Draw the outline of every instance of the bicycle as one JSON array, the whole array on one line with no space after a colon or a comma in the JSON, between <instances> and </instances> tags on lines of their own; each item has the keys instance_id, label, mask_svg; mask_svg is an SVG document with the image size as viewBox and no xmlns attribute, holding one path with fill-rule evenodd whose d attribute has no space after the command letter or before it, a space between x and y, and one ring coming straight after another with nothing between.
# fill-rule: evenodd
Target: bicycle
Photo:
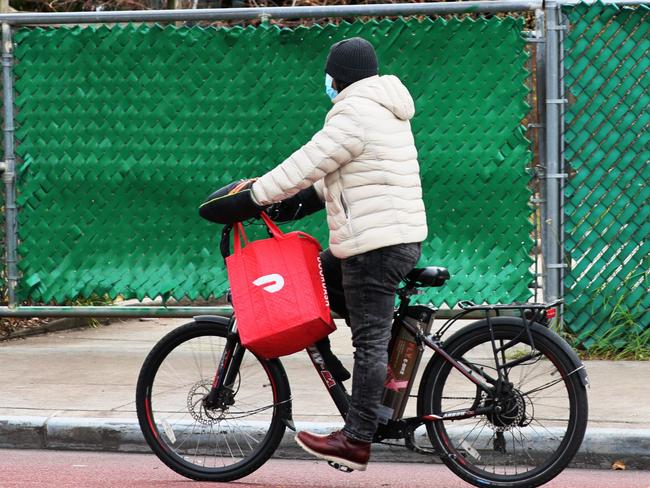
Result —
<instances>
[{"instance_id":1,"label":"bicycle","mask_svg":"<svg viewBox=\"0 0 650 488\"><path fill-rule=\"evenodd\" d=\"M585 433L588 410L586 388L588 381L585 368L569 345L548 327L550 313L561 301L545 304L476 305L467 301L460 302L461 311L431 334L436 308L409 304L419 288L441 286L450 278L447 269L433 266L411 270L399 291L389 352L392 377L401 374L405 383L387 381L380 425L373 442L402 441L404 447L425 456L437 455L460 478L479 487L533 487L548 482L566 468L580 446ZM245 350L238 341L236 317L200 316L164 336L146 357L137 384L136 401L139 423L147 443L164 464L185 477L205 481L232 481L253 473L273 455L287 428L294 430L289 383L280 359L264 360ZM316 345L306 351L343 418L347 413L349 398L344 385L331 374ZM416 395L410 394L425 346L435 351L424 371ZM441 340L454 322L477 310L485 316ZM415 430L424 425L431 446L418 446L415 441ZM417 416L403 418L404 409L410 397L417 397ZM336 468L346 471L345 467L330 463ZM404 345L404 338L415 346Z\"/></svg>"}]
</instances>

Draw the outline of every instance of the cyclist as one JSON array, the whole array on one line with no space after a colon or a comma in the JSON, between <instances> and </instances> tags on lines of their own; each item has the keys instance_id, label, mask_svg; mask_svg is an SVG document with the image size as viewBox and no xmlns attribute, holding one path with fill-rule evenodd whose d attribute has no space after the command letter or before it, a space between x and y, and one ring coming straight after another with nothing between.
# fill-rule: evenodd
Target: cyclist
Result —
<instances>
[{"instance_id":1,"label":"cyclist","mask_svg":"<svg viewBox=\"0 0 650 488\"><path fill-rule=\"evenodd\" d=\"M370 445L378 425L377 409L380 403L387 372L387 349L390 338L396 289L403 277L417 264L427 229L416 148L409 120L414 116L414 103L407 89L395 75L378 76L378 63L374 47L364 39L356 37L341 41L331 46L325 68L325 91L334 104L325 119L324 127L307 143L274 169L250 184L252 201L261 207L277 204L272 210L281 218L295 218L325 207L329 229L329 249L322 254L323 267L333 309L347 318L355 348L351 403L343 430L324 436L301 431L296 438L298 444L313 455L358 470L365 470L370 454ZM344 377L347 372L339 365L335 372Z\"/></svg>"}]
</instances>

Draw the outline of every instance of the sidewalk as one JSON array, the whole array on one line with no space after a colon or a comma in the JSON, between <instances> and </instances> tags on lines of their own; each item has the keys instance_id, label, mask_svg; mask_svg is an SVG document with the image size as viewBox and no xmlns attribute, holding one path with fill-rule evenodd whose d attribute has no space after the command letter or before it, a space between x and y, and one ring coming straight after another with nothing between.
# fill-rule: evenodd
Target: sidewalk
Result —
<instances>
[{"instance_id":1,"label":"sidewalk","mask_svg":"<svg viewBox=\"0 0 650 488\"><path fill-rule=\"evenodd\" d=\"M134 404L135 386L140 367L146 355L160 337L187 320L183 319L134 319L88 329L66 331L0 343L0 447L143 451L148 450L140 434ZM626 362L592 361L586 363L591 385L589 392L590 422L581 453L573 463L577 466L610 468L612 461L623 460L629 468L650 468L650 389L646 387L650 372L650 362ZM294 420L299 428L306 424L326 431L332 426L342 425L342 420L305 353L282 358L292 388ZM349 329L343 326L331 337L334 351L351 370L352 350ZM423 457L402 449L383 453L378 449L372 456L378 460L422 461ZM293 441L293 433L289 432L276 455L283 457L304 457Z\"/></svg>"}]
</instances>

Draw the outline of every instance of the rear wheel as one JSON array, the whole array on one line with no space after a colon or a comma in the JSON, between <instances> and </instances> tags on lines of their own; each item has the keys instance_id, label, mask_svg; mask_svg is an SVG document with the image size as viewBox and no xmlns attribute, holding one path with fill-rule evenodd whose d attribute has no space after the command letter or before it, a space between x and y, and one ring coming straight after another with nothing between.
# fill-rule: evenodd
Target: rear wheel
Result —
<instances>
[{"instance_id":1,"label":"rear wheel","mask_svg":"<svg viewBox=\"0 0 650 488\"><path fill-rule=\"evenodd\" d=\"M246 350L229 400L217 408L206 408L202 401L209 392L218 369L226 341L227 325L209 322L193 322L176 329L161 339L149 354L142 367L137 385L136 403L140 427L147 442L156 455L169 467L182 475L196 480L217 481L229 481L246 476L261 466L273 454L284 434L283 409L290 412L288 387L282 367L278 360L264 361Z\"/></svg>"},{"instance_id":2,"label":"rear wheel","mask_svg":"<svg viewBox=\"0 0 650 488\"><path fill-rule=\"evenodd\" d=\"M490 329L484 321L469 326L452 336L444 348L471 376L492 380L490 393L483 391L447 362L435 357L427 368L419 400L420 413L440 415L444 418L428 423L427 430L432 443L447 466L463 479L477 486L510 487L535 487L547 482L556 476L568 465L580 446L587 424L587 397L579 362L562 344L561 338L539 324L531 326L530 338L520 320L512 318L496 318L491 321L497 351L496 358L492 345ZM457 418L482 408L486 413L468 418ZM505 381L497 382L499 368L503 373Z\"/></svg>"}]
</instances>

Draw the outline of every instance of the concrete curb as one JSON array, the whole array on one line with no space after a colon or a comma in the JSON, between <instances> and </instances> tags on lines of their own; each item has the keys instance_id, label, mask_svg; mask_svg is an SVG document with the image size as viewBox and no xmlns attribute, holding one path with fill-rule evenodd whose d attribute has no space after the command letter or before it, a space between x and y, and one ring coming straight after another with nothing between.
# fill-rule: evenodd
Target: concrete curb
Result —
<instances>
[{"instance_id":1,"label":"concrete curb","mask_svg":"<svg viewBox=\"0 0 650 488\"><path fill-rule=\"evenodd\" d=\"M23 449L48 449L135 452L149 452L136 419L75 418L67 417L6 416L0 418L0 448ZM614 460L622 460L629 469L650 469L650 430L597 428L588 429L582 446L572 463L572 467L610 469ZM440 462L437 457L417 454L400 447L377 445L373 447L373 460L385 462ZM299 459L312 459L295 442L293 432L288 430L275 454L276 458ZM327 433L340 428L341 424L307 423L297 423L298 430L307 430L320 433ZM423 434L420 444L426 445Z\"/></svg>"}]
</instances>

